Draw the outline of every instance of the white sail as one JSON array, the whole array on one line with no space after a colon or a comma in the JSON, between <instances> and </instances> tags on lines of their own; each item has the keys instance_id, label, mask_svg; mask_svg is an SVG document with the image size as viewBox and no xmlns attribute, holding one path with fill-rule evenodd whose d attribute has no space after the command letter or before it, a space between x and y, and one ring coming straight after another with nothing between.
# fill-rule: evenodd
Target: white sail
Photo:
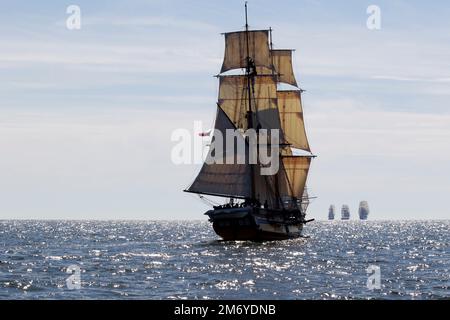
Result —
<instances>
[{"instance_id":1,"label":"white sail","mask_svg":"<svg viewBox=\"0 0 450 320\"><path fill-rule=\"evenodd\" d=\"M362 201L360 202L359 211L359 216L361 220L367 220L370 212L369 205L367 201Z\"/></svg>"},{"instance_id":2,"label":"white sail","mask_svg":"<svg viewBox=\"0 0 450 320\"><path fill-rule=\"evenodd\" d=\"M333 205L331 205L329 209L328 218L330 220L334 220L335 218L335 206Z\"/></svg>"}]
</instances>

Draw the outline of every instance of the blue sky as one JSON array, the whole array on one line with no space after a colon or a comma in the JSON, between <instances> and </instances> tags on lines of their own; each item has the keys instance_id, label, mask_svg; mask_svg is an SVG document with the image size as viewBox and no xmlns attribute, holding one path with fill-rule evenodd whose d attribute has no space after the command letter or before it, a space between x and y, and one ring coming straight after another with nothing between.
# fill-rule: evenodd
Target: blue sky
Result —
<instances>
[{"instance_id":1,"label":"blue sky","mask_svg":"<svg viewBox=\"0 0 450 320\"><path fill-rule=\"evenodd\" d=\"M172 130L180 128L192 129L194 121L203 121L208 130L214 118L218 82L212 76L219 71L223 54L222 32L241 29L243 25L243 1L20 1L0 1L0 82L0 218L99 219L204 219L203 212L208 208L192 196L181 192L192 180L199 170L199 166L174 166L170 160ZM312 147L318 157L312 167L309 184L311 191L319 197L310 208L310 217L325 219L330 204L349 204L355 215L359 200L369 200L373 219L392 219L450 218L447 199L450 191L450 20L450 6L444 1L331 1L250 1L250 25L255 28L274 27L274 45L279 48L295 48L295 69L300 85L307 90L304 96L305 115ZM67 5L78 4L82 12L82 30L68 31L65 26ZM381 7L382 27L379 31L368 30L366 9L372 3Z\"/></svg>"}]
</instances>

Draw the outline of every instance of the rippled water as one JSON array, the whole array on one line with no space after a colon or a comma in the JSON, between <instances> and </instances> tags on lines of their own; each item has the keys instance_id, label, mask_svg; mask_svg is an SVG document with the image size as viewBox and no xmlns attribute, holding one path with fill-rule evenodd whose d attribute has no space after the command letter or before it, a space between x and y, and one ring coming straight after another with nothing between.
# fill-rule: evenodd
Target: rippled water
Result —
<instances>
[{"instance_id":1,"label":"rippled water","mask_svg":"<svg viewBox=\"0 0 450 320\"><path fill-rule=\"evenodd\" d=\"M0 221L0 299L234 299L365 299L370 298L393 299L433 299L450 298L450 221L420 222L319 222L308 225L305 232L310 238L268 243L220 242L207 222L72 222ZM81 290L69 290L66 285L67 269L71 264L81 267ZM382 289L370 291L367 287L368 275L365 271L369 265L380 266Z\"/></svg>"}]
</instances>

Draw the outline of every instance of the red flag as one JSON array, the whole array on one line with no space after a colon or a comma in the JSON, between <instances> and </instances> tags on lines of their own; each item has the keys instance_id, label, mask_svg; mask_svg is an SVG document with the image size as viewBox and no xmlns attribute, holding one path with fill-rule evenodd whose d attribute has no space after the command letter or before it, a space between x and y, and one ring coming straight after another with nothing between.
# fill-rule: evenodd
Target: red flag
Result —
<instances>
[{"instance_id":1,"label":"red flag","mask_svg":"<svg viewBox=\"0 0 450 320\"><path fill-rule=\"evenodd\" d=\"M208 130L210 131L199 133L200 138L201 137L209 137L211 134L212 130Z\"/></svg>"}]
</instances>

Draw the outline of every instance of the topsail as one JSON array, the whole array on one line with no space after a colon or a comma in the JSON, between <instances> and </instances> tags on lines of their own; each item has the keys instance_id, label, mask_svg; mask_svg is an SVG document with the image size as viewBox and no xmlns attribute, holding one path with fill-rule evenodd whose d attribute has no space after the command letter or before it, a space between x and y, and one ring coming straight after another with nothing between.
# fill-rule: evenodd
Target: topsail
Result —
<instances>
[{"instance_id":1,"label":"topsail","mask_svg":"<svg viewBox=\"0 0 450 320\"><path fill-rule=\"evenodd\" d=\"M252 95L251 97L253 109L253 120L254 128L267 129L282 129L278 112L276 78L271 75L257 75L252 86ZM246 130L249 129L247 115L249 111L249 97L247 79L245 76L238 75L236 76L221 76L219 90L219 104L237 128Z\"/></svg>"},{"instance_id":2,"label":"topsail","mask_svg":"<svg viewBox=\"0 0 450 320\"><path fill-rule=\"evenodd\" d=\"M311 151L306 133L305 125L303 115L303 110L301 100L301 91L297 90L292 91L277 91L278 103L278 109L280 116L281 125L287 142L291 144L292 147L310 152Z\"/></svg>"},{"instance_id":3,"label":"topsail","mask_svg":"<svg viewBox=\"0 0 450 320\"><path fill-rule=\"evenodd\" d=\"M247 51L249 51L249 55L254 61L256 66L270 69L272 65L268 40L269 34L269 30L256 30L247 32L243 31L227 33L225 35L225 52L224 61L221 69L221 73L234 69L245 68L247 65ZM248 42L246 41L248 36Z\"/></svg>"},{"instance_id":4,"label":"topsail","mask_svg":"<svg viewBox=\"0 0 450 320\"><path fill-rule=\"evenodd\" d=\"M271 50L271 54L273 58L273 67L275 71L279 77L279 82L286 83L297 87L297 82L294 74L292 62L292 54L293 50Z\"/></svg>"}]
</instances>

